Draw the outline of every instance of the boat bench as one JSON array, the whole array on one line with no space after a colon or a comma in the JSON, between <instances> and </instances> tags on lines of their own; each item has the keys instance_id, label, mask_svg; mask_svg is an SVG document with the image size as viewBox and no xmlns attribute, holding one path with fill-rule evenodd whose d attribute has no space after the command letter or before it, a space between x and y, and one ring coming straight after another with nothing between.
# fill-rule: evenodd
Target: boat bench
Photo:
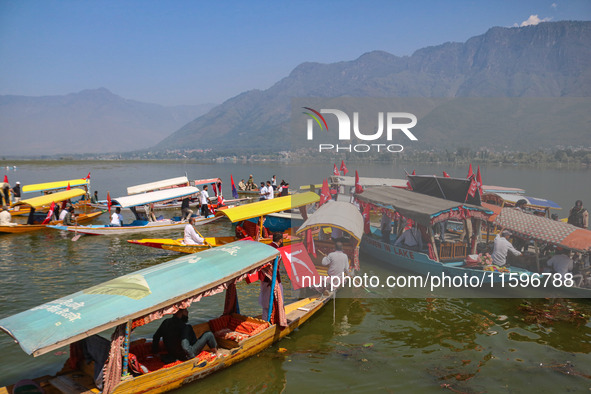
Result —
<instances>
[{"instance_id":1,"label":"boat bench","mask_svg":"<svg viewBox=\"0 0 591 394\"><path fill-rule=\"evenodd\" d=\"M467 244L461 242L455 243L449 242L445 242L440 245L438 253L440 261L451 260L464 259L467 255Z\"/></svg>"},{"instance_id":2,"label":"boat bench","mask_svg":"<svg viewBox=\"0 0 591 394\"><path fill-rule=\"evenodd\" d=\"M220 347L231 349L239 346L239 343L261 332L270 326L268 322L263 320L247 316L240 315L235 313L231 315L224 315L209 321L209 326L215 337Z\"/></svg>"},{"instance_id":3,"label":"boat bench","mask_svg":"<svg viewBox=\"0 0 591 394\"><path fill-rule=\"evenodd\" d=\"M161 356L167 354L163 341L160 341L158 354L152 354L152 343L144 338L137 341L135 341L130 345L129 352L130 354L135 356L137 360L142 366L146 367L149 372L152 372L164 368L169 368L178 364L182 363L182 361L177 361L167 364L166 364L161 360ZM201 361L210 361L215 359L215 355L205 350L198 354L195 358ZM132 364L130 356L130 369L137 373L142 374L141 369L136 369Z\"/></svg>"}]
</instances>

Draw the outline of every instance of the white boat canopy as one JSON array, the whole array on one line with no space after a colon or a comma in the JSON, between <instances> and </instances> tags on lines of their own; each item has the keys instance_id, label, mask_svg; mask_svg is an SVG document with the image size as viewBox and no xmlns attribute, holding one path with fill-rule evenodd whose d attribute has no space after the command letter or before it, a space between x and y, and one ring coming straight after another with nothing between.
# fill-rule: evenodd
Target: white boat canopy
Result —
<instances>
[{"instance_id":1,"label":"white boat canopy","mask_svg":"<svg viewBox=\"0 0 591 394\"><path fill-rule=\"evenodd\" d=\"M184 186L188 186L189 184L188 178L186 176L174 178L133 186L128 187L127 190L128 195L148 192L180 185Z\"/></svg>"},{"instance_id":2,"label":"white boat canopy","mask_svg":"<svg viewBox=\"0 0 591 394\"><path fill-rule=\"evenodd\" d=\"M171 188L152 192L136 194L134 195L119 197L113 200L113 206L118 206L122 208L126 208L154 203L162 201L174 200L200 193L198 188L190 186L185 187Z\"/></svg>"},{"instance_id":3,"label":"white boat canopy","mask_svg":"<svg viewBox=\"0 0 591 394\"><path fill-rule=\"evenodd\" d=\"M357 240L357 244L359 244L364 233L364 222L363 217L356 206L348 202L330 201L316 210L302 225L296 232L299 234L309 229L321 227L336 227L352 235Z\"/></svg>"}]
</instances>

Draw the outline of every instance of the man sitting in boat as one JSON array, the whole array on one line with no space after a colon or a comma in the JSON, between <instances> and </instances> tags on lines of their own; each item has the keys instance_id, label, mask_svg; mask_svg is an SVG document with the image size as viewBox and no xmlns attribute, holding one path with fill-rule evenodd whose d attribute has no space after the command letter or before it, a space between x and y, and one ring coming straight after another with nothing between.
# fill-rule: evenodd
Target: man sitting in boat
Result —
<instances>
[{"instance_id":1,"label":"man sitting in boat","mask_svg":"<svg viewBox=\"0 0 591 394\"><path fill-rule=\"evenodd\" d=\"M188 322L188 309L179 309L173 316L163 321L153 337L152 350L153 354L158 354L159 350L160 339L164 340L163 341L168 354L162 356L162 361L166 364L174 362L178 360L184 361L193 358L201 352L206 344L215 354L217 351L217 344L214 335L211 331L206 331L197 339L192 327Z\"/></svg>"},{"instance_id":2,"label":"man sitting in boat","mask_svg":"<svg viewBox=\"0 0 591 394\"><path fill-rule=\"evenodd\" d=\"M63 225L68 226L73 226L76 224L75 219L74 210L75 210L73 206L71 206L67 208L67 212L63 220Z\"/></svg>"},{"instance_id":3,"label":"man sitting in boat","mask_svg":"<svg viewBox=\"0 0 591 394\"><path fill-rule=\"evenodd\" d=\"M98 204L99 199L98 198L98 191L94 191L94 193L91 197L90 200L91 204Z\"/></svg>"},{"instance_id":4,"label":"man sitting in boat","mask_svg":"<svg viewBox=\"0 0 591 394\"><path fill-rule=\"evenodd\" d=\"M572 272L573 268L573 262L569 255L569 251L561 248L557 248L556 254L546 262L547 265L553 272L558 274L562 277L569 272Z\"/></svg>"},{"instance_id":5,"label":"man sitting in boat","mask_svg":"<svg viewBox=\"0 0 591 394\"><path fill-rule=\"evenodd\" d=\"M11 216L6 207L4 206L0 206L0 226L7 226L14 225L11 221Z\"/></svg>"},{"instance_id":6,"label":"man sitting in boat","mask_svg":"<svg viewBox=\"0 0 591 394\"><path fill-rule=\"evenodd\" d=\"M583 208L583 204L582 200L577 200L574 207L570 209L567 222L575 226L586 229L588 226L588 222L589 214L587 210Z\"/></svg>"},{"instance_id":7,"label":"man sitting in boat","mask_svg":"<svg viewBox=\"0 0 591 394\"><path fill-rule=\"evenodd\" d=\"M246 185L246 189L247 191L256 190L256 185L253 178L253 177L252 173L249 177L249 178Z\"/></svg>"},{"instance_id":8,"label":"man sitting in boat","mask_svg":"<svg viewBox=\"0 0 591 394\"><path fill-rule=\"evenodd\" d=\"M123 224L123 217L121 213L121 208L118 206L113 214L112 213L110 225L112 227L121 227Z\"/></svg>"},{"instance_id":9,"label":"man sitting in boat","mask_svg":"<svg viewBox=\"0 0 591 394\"><path fill-rule=\"evenodd\" d=\"M243 178L239 183L238 188L241 191L245 191L247 187L246 183L245 182Z\"/></svg>"},{"instance_id":10,"label":"man sitting in boat","mask_svg":"<svg viewBox=\"0 0 591 394\"><path fill-rule=\"evenodd\" d=\"M184 238L183 243L186 245L204 245L204 240L196 231L193 226L196 218L191 217L188 224L184 227Z\"/></svg>"},{"instance_id":11,"label":"man sitting in boat","mask_svg":"<svg viewBox=\"0 0 591 394\"><path fill-rule=\"evenodd\" d=\"M416 223L413 223L412 227L406 230L396 239L395 246L401 246L408 249L419 251L423 249L423 243L421 231L417 227Z\"/></svg>"},{"instance_id":12,"label":"man sitting in boat","mask_svg":"<svg viewBox=\"0 0 591 394\"><path fill-rule=\"evenodd\" d=\"M520 256L521 252L514 248L509 239L512 233L507 230L503 230L501 233L496 236L493 244L492 261L493 264L499 266L504 266L506 263L507 254L509 251L516 256Z\"/></svg>"},{"instance_id":13,"label":"man sitting in boat","mask_svg":"<svg viewBox=\"0 0 591 394\"><path fill-rule=\"evenodd\" d=\"M145 206L145 210L148 221L153 222L157 221L157 219L154 212L154 205L153 203L149 203L151 204Z\"/></svg>"}]
</instances>

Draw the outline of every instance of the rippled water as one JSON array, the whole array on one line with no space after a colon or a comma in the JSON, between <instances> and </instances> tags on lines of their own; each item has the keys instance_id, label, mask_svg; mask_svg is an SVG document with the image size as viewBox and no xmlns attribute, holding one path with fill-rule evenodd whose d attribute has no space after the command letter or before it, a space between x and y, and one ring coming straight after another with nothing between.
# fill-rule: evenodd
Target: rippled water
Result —
<instances>
[{"instance_id":1,"label":"rippled water","mask_svg":"<svg viewBox=\"0 0 591 394\"><path fill-rule=\"evenodd\" d=\"M372 391L441 392L442 388L464 393L497 392L588 392L591 387L591 303L587 300L527 300L540 311L564 311L561 317L568 316L569 308L586 316L575 321L564 318L554 322L532 321L521 306L526 300L517 299L421 299L363 298L364 294L352 293L353 298L339 299L329 304L295 333L259 355L180 390L186 394L201 390L226 392L279 391ZM128 244L125 237L82 236L76 243L71 241L72 235L48 230L28 234L0 235L0 318L4 317L127 273L172 259L179 255ZM233 164L202 165L179 163L53 163L23 165L7 174L11 183L19 179L22 184L81 177L92 170L92 189L98 189L102 199L108 189L112 196L125 194L126 186L187 174L192 179L219 176L225 181L225 194L230 196L229 175L233 174L236 182L254 172L256 181L276 176L293 184L317 183L330 172L332 165L310 165L285 168L273 165ZM588 184L579 181L588 178L589 172L506 168L488 168L483 173L485 183L523 187L533 195L552 199L563 206L562 217L575 199L591 195ZM0 385L13 383L19 379L56 372L67 358L62 349L36 358L27 355L3 332L0 336ZM191 322L204 321L219 314L223 304L223 295L202 300L191 308ZM242 311L258 313L257 288L242 284L239 290ZM361 176L404 176L400 167L359 166ZM391 268L362 255L361 262L363 271L382 274L392 273ZM230 223L220 221L199 228L206 235L226 235L230 233ZM157 326L149 325L138 329L137 335L150 336ZM417 173L439 173L440 169L416 166ZM180 232L159 232L158 237L178 237ZM465 169L445 169L453 175L464 175ZM104 214L96 223L107 222ZM279 354L278 347L286 348L287 352ZM143 238L139 234L129 238Z\"/></svg>"}]
</instances>

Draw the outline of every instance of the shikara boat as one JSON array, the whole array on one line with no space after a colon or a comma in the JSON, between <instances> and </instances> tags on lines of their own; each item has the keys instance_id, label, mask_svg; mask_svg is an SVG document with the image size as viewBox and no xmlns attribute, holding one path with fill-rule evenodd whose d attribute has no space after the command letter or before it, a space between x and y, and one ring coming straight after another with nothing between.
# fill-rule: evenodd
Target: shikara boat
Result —
<instances>
[{"instance_id":1,"label":"shikara boat","mask_svg":"<svg viewBox=\"0 0 591 394\"><path fill-rule=\"evenodd\" d=\"M311 191L306 193L296 194L252 203L226 209L218 212L220 214L225 216L233 223L237 224L235 237L206 237L206 242L210 245L184 245L181 239L150 239L128 240L130 243L167 250L185 253L193 253L210 248L211 246L224 244L232 240L236 240L249 237L264 243L271 243L272 236L265 226L267 215L274 213L300 208L304 209L308 205L319 201L319 196ZM284 244L288 244L292 241L292 237L288 234L284 234Z\"/></svg>"},{"instance_id":2,"label":"shikara boat","mask_svg":"<svg viewBox=\"0 0 591 394\"><path fill-rule=\"evenodd\" d=\"M274 305L269 319L241 315L238 311L236 284L259 271L261 267L269 263L273 264L273 284L278 270L279 251L267 245L251 241L240 241L202 252L198 255L189 255L126 275L0 320L0 328L13 338L28 355L39 356L70 345L70 358L56 375L34 379L35 384L41 387L45 393L135 393L157 393L169 391L200 379L258 353L297 329L329 301L331 294L303 299L283 307L282 303L271 296L270 303ZM192 326L197 336L206 331L214 332L218 347L217 355L204 351L194 358L165 365L161 358L162 352L151 354L152 343L144 338L131 338L132 329L167 316L200 300L226 290L226 302L221 316ZM90 342L106 343L104 352L109 356L97 357L88 365L81 353ZM115 328L110 342L96 334ZM0 393L12 393L13 386L0 388ZM102 379L94 373L104 369L105 373ZM284 308L286 319L281 319L280 308Z\"/></svg>"},{"instance_id":3,"label":"shikara boat","mask_svg":"<svg viewBox=\"0 0 591 394\"><path fill-rule=\"evenodd\" d=\"M68 189L68 187L73 188L83 189L85 192L77 202L72 205L76 208L80 208L88 202L88 191L90 183L90 178L78 178L69 180L48 182L35 184L24 185L21 190L23 195L36 192L46 194L55 193L59 191L63 191ZM10 210L11 215L15 216L20 215L28 215L30 211L30 206L23 206L18 204L14 204L13 209ZM36 212L47 212L50 206L36 207Z\"/></svg>"},{"instance_id":4,"label":"shikara boat","mask_svg":"<svg viewBox=\"0 0 591 394\"><path fill-rule=\"evenodd\" d=\"M482 201L488 203L502 207L514 207L519 200L525 200L526 202L525 208L531 210L535 213L543 216L550 217L550 210L560 210L561 208L558 204L553 201L541 198L533 197L511 193L489 192L485 192L482 196Z\"/></svg>"},{"instance_id":5,"label":"shikara boat","mask_svg":"<svg viewBox=\"0 0 591 394\"><path fill-rule=\"evenodd\" d=\"M37 209L43 207L49 206L53 203L58 203L87 194L83 189L73 189L54 193L23 200L15 205L25 207L30 212L31 208ZM54 221L44 224L40 223L32 224L13 224L0 226L0 233L21 233L35 231L44 229L54 225L60 225L62 221ZM88 222L104 213L105 211L100 210L94 212L76 214L76 222L81 223Z\"/></svg>"},{"instance_id":6,"label":"shikara boat","mask_svg":"<svg viewBox=\"0 0 591 394\"><path fill-rule=\"evenodd\" d=\"M321 262L322 258L335 250L335 241L341 241L343 244L343 250L349 257L351 271L359 271L359 247L364 231L364 224L363 217L359 211L358 207L348 202L336 201L329 201L321 206L312 214L308 218L297 230L297 234L304 238L307 244L314 242L313 248L316 252L316 256L311 259L317 267L319 272L323 273L327 269L321 268ZM313 237L303 237L308 231Z\"/></svg>"},{"instance_id":7,"label":"shikara boat","mask_svg":"<svg viewBox=\"0 0 591 394\"><path fill-rule=\"evenodd\" d=\"M552 273L546 263L559 248L569 252L573 261L573 281L572 286L558 286L554 288L550 286L545 286L549 291L548 296L558 293L558 296L591 297L591 267L588 257L591 252L591 231L562 222L527 213L511 208L503 208L496 217L494 222L496 226L510 231L513 235L531 241L533 245L528 245L525 252L520 256L512 256L508 260L511 265L518 266L536 273ZM529 250L533 246L533 252Z\"/></svg>"},{"instance_id":8,"label":"shikara boat","mask_svg":"<svg viewBox=\"0 0 591 394\"><path fill-rule=\"evenodd\" d=\"M140 232L147 232L182 228L187 224L178 217L170 219L163 219L155 221L149 221L142 217L135 209L135 207L142 206L157 202L175 200L185 197L197 194L200 190L191 186L186 187L172 188L158 191L127 196L117 198L113 200L113 206L124 208L130 208L135 215L135 219L132 223L124 224L120 227L111 227L107 225L79 226L69 226L57 225L48 227L59 230L75 232L80 234L99 235L115 235L128 234ZM207 217L196 217L195 224L197 225L209 223L220 218L220 216Z\"/></svg>"},{"instance_id":9,"label":"shikara boat","mask_svg":"<svg viewBox=\"0 0 591 394\"><path fill-rule=\"evenodd\" d=\"M452 277L465 275L469 278L475 276L484 283L503 281L501 276L513 273L529 275L530 271L517 267L504 268L499 271L490 266L491 271L486 271L479 267L471 266L467 261L470 254L475 254L477 233L480 228L480 222L489 218L494 212L480 206L460 203L414 192L407 190L389 187L374 187L354 196L365 210L373 209L393 216L397 213L403 219L411 219L421 231L425 247L419 250L401 246L395 246L396 233L390 242L383 242L380 230L372 226L371 233L363 236L360 250L395 267L427 276L446 274ZM436 242L434 225L447 220L457 220L469 223L475 219L474 233L469 227L465 239L451 242ZM402 223L399 219L396 223Z\"/></svg>"}]
</instances>

